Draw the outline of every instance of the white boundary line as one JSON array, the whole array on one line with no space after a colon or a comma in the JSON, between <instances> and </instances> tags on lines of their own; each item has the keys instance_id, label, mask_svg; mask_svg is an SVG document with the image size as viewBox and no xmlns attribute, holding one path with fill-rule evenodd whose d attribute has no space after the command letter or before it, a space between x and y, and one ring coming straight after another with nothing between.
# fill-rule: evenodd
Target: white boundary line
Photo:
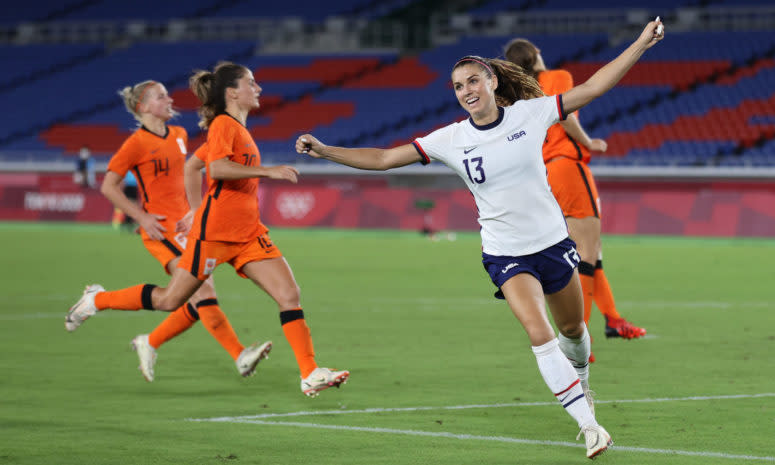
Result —
<instances>
[{"instance_id":1,"label":"white boundary line","mask_svg":"<svg viewBox=\"0 0 775 465\"><path fill-rule=\"evenodd\" d=\"M531 402L463 405L451 406L429 406L394 408L371 408L355 410L334 410L304 411L281 413L270 413L254 415L218 417L197 419L187 419L191 421L230 422L283 417L354 414L363 413L410 412L440 410L458 410L484 408L522 407L547 406L555 406L559 404L555 401L549 402ZM652 403L686 401L721 400L775 397L775 393L760 393L758 394L724 395L710 396L697 396L666 398L655 398L612 400L595 400L595 404L638 403Z\"/></svg>"},{"instance_id":2,"label":"white boundary line","mask_svg":"<svg viewBox=\"0 0 775 465\"><path fill-rule=\"evenodd\" d=\"M429 406L398 408L373 408L354 410L305 411L282 413L271 413L258 415L193 419L187 420L198 422L223 422L275 426L284 426L347 431L351 431L431 437L465 440L492 441L498 442L583 448L583 444L559 441L537 440L499 436L482 436L444 432L436 432L341 425L331 425L312 423L281 421L267 421L261 419L268 418L369 413L402 412L441 410L458 410L478 408L524 407L557 405L557 402L530 402L524 403L479 404L450 406ZM676 455L741 460L775 462L775 457L732 454L707 451L694 451L624 446L613 445L610 450L669 455ZM768 397L775 397L775 393L750 394L664 398L629 399L604 401L596 401L596 404L613 403L645 403L763 398Z\"/></svg>"},{"instance_id":3,"label":"white boundary line","mask_svg":"<svg viewBox=\"0 0 775 465\"><path fill-rule=\"evenodd\" d=\"M465 434L457 434L446 432L432 432L416 430L406 430L386 428L363 427L343 425L330 425L310 423L251 420L238 420L234 423L264 425L300 427L322 429L367 432L443 438L451 439L488 441L537 445L545 445L578 448L585 448L584 444L559 441L537 440L499 436L481 436ZM765 456L740 455L706 451L694 451L618 446L610 446L610 450L644 453L691 456L740 460L749 460L775 462L775 457Z\"/></svg>"}]
</instances>

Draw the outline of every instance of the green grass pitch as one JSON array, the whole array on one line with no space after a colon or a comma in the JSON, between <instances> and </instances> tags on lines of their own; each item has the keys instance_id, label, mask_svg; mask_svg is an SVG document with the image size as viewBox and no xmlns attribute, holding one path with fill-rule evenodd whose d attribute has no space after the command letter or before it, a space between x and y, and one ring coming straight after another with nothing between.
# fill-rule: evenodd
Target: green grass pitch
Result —
<instances>
[{"instance_id":1,"label":"green grass pitch","mask_svg":"<svg viewBox=\"0 0 775 465\"><path fill-rule=\"evenodd\" d=\"M149 332L165 317L163 313L110 311L98 314L71 335L63 327L64 315L87 283L98 282L110 290L144 282L166 284L167 277L134 235L117 233L107 226L0 223L2 304L0 308L0 464L563 464L587 462L573 421L556 402L541 379L524 332L503 302L492 298L493 288L481 265L479 237L474 234L458 234L457 240L434 242L410 232L275 229L270 233L289 261L302 290L302 303L313 335L319 364L352 371L349 383L310 400L301 394L296 364L282 332L274 303L250 282L239 278L227 264L214 273L220 302L244 344L271 338L276 346L255 377L241 379L231 359L199 324L159 349L155 383L144 382L128 342L136 335ZM622 315L649 330L647 339L631 341L604 338L602 316L594 309L590 327L597 362L592 365L591 384L597 395L597 419L611 432L616 445L597 462L623 464L726 464L775 462L775 303L774 241L637 237L604 237L605 266Z\"/></svg>"}]
</instances>

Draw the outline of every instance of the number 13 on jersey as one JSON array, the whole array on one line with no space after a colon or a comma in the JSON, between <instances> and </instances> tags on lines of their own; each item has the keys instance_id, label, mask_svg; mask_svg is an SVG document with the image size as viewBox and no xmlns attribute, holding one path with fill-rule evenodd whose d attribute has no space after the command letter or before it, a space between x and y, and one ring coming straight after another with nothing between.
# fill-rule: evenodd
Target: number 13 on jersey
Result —
<instances>
[{"instance_id":1,"label":"number 13 on jersey","mask_svg":"<svg viewBox=\"0 0 775 465\"><path fill-rule=\"evenodd\" d=\"M481 184L485 182L486 178L483 168L483 157L474 157L470 159L464 159L463 163L468 177L471 181L473 183Z\"/></svg>"}]
</instances>

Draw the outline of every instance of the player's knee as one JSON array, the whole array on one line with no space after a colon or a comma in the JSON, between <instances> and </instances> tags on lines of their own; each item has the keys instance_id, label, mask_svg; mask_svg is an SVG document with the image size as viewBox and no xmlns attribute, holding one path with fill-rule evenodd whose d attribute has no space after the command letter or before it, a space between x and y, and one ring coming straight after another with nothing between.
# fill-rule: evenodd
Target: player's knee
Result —
<instances>
[{"instance_id":1,"label":"player's knee","mask_svg":"<svg viewBox=\"0 0 775 465\"><path fill-rule=\"evenodd\" d=\"M283 289L276 293L276 299L278 304L280 308L284 309L291 308L295 308L300 306L300 290L299 286L295 282L291 285L285 286Z\"/></svg>"},{"instance_id":2,"label":"player's knee","mask_svg":"<svg viewBox=\"0 0 775 465\"><path fill-rule=\"evenodd\" d=\"M581 322L571 322L565 323L558 325L558 329L561 334L566 337L572 339L577 339L583 336L584 330L584 325L583 321Z\"/></svg>"}]
</instances>

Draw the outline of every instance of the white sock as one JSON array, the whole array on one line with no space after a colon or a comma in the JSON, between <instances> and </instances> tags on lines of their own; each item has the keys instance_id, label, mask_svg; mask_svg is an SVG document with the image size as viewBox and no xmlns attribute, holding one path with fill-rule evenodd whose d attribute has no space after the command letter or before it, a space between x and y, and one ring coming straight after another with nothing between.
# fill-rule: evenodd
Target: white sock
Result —
<instances>
[{"instance_id":1,"label":"white sock","mask_svg":"<svg viewBox=\"0 0 775 465\"><path fill-rule=\"evenodd\" d=\"M586 401L578 376L568 360L559 347L559 342L556 338L543 345L531 347L536 357L539 369L545 382L561 404L566 410L577 422L580 428L589 425L598 425Z\"/></svg>"},{"instance_id":2,"label":"white sock","mask_svg":"<svg viewBox=\"0 0 775 465\"><path fill-rule=\"evenodd\" d=\"M586 324L581 338L575 339L570 339L561 334L558 335L559 344L559 348L568 359L573 367L576 371L578 376L583 384L588 386L589 370L589 359L591 351L590 339Z\"/></svg>"}]
</instances>

